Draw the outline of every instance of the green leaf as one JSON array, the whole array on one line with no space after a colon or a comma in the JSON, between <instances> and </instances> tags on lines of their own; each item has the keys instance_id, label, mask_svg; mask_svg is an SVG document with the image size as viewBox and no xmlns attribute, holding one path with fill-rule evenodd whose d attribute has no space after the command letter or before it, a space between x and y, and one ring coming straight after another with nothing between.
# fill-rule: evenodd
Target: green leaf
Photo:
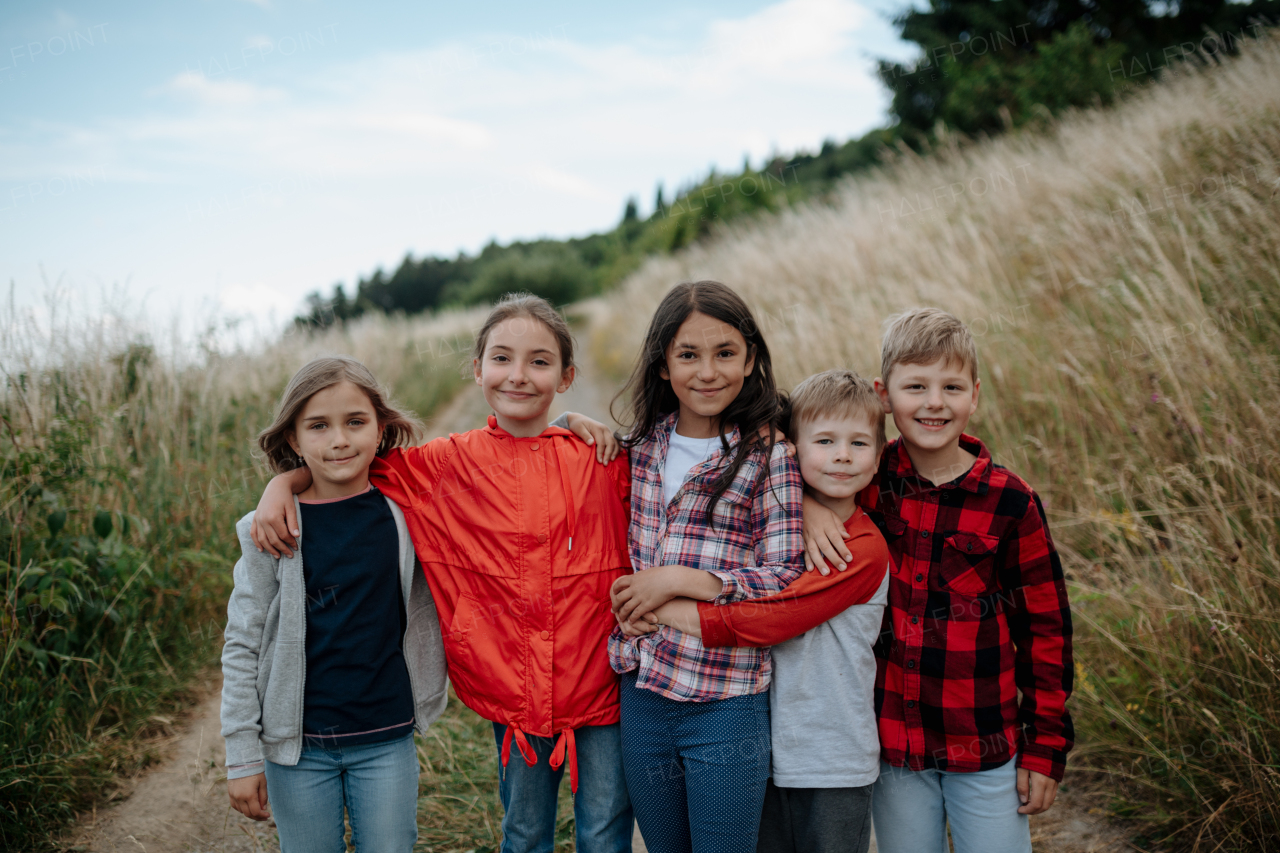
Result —
<instances>
[{"instance_id":1,"label":"green leaf","mask_svg":"<svg viewBox=\"0 0 1280 853\"><path fill-rule=\"evenodd\" d=\"M66 524L67 518L67 512L64 508L51 512L47 517L46 522L51 536L56 537Z\"/></svg>"},{"instance_id":2,"label":"green leaf","mask_svg":"<svg viewBox=\"0 0 1280 853\"><path fill-rule=\"evenodd\" d=\"M94 531L100 538L105 539L111 534L113 527L113 523L111 513L99 510L95 515L93 522L93 527Z\"/></svg>"}]
</instances>

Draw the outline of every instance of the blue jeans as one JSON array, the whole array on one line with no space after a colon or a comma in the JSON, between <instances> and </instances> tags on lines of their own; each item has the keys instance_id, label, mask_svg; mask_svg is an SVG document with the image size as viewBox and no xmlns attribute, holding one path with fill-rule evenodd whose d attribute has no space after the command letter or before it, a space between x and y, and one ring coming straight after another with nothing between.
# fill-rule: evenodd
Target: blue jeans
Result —
<instances>
[{"instance_id":1,"label":"blue jeans","mask_svg":"<svg viewBox=\"0 0 1280 853\"><path fill-rule=\"evenodd\" d=\"M417 838L416 815L419 765L412 735L387 742L346 747L326 748L304 744L298 764L291 766L265 762L269 806L278 827L282 853L341 853L345 852L343 809L345 804L351 824L353 842L358 853L410 853Z\"/></svg>"},{"instance_id":2,"label":"blue jeans","mask_svg":"<svg viewBox=\"0 0 1280 853\"><path fill-rule=\"evenodd\" d=\"M632 810L623 778L619 725L587 726L574 730L579 780L578 790L574 798L576 849L580 853L630 853L633 821ZM502 853L551 853L555 845L555 830L559 788L569 760L557 769L552 769L549 762L556 739L530 735L526 739L537 754L536 764L529 767L513 742L507 767L500 769L499 795L504 808ZM500 762L502 745L507 727L494 722L494 731Z\"/></svg>"},{"instance_id":3,"label":"blue jeans","mask_svg":"<svg viewBox=\"0 0 1280 853\"><path fill-rule=\"evenodd\" d=\"M946 826L949 821L956 853L1032 853L1028 816L1016 813L1020 803L1016 788L1016 761L1011 759L1000 767L978 772L955 772L930 769L913 771L881 762L881 773L872 790L872 817L878 850L882 853L948 853Z\"/></svg>"},{"instance_id":4,"label":"blue jeans","mask_svg":"<svg viewBox=\"0 0 1280 853\"><path fill-rule=\"evenodd\" d=\"M646 846L651 853L737 853L755 850L770 763L771 746L768 692L707 702L680 702L637 687L635 673L623 674L621 689L622 741L627 784Z\"/></svg>"}]
</instances>

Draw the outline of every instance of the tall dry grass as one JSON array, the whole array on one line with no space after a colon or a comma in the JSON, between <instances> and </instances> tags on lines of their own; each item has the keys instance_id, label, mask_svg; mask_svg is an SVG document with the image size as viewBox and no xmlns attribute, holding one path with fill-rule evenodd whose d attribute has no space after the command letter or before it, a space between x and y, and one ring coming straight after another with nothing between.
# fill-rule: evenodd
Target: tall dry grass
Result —
<instances>
[{"instance_id":1,"label":"tall dry grass","mask_svg":"<svg viewBox=\"0 0 1280 853\"><path fill-rule=\"evenodd\" d=\"M1112 813L1129 822L1137 840L1203 851L1276 849L1280 828L1280 571L1277 523L1280 494L1280 43L1272 38L1223 67L1177 76L1106 111L1075 114L1044 130L973 144L954 143L926 158L905 154L887 168L845 184L835 207L803 207L762 223L727 229L711 244L649 263L605 302L590 338L597 362L621 377L638 347L647 317L668 287L680 280L715 278L733 285L755 306L784 384L835 365L877 375L879 333L885 316L912 305L938 305L967 321L979 341L983 397L971 429L1043 495L1069 579L1076 630L1076 688L1072 704L1080 735L1066 782L1103 777L1113 792Z\"/></svg>"},{"instance_id":2,"label":"tall dry grass","mask_svg":"<svg viewBox=\"0 0 1280 853\"><path fill-rule=\"evenodd\" d=\"M318 335L296 335L223 353L211 344L218 332L159 340L143 325L117 312L94 316L60 314L56 295L43 317L11 307L0 313L0 725L0 848L30 850L52 845L51 834L109 789L119 775L132 773L154 759L152 736L172 726L194 673L217 659L237 546L233 523L254 506L267 477L253 457L253 436L269 423L279 394L293 372L315 354L343 352L364 360L403 404L427 416L461 386L462 352L480 318L467 314L446 315L426 323L376 317Z\"/></svg>"}]
</instances>

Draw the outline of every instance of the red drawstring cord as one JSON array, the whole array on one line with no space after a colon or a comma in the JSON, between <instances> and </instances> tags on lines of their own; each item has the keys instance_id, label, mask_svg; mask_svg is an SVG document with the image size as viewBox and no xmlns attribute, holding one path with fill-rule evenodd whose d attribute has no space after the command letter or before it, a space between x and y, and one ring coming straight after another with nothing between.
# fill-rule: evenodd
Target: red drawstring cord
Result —
<instances>
[{"instance_id":1,"label":"red drawstring cord","mask_svg":"<svg viewBox=\"0 0 1280 853\"><path fill-rule=\"evenodd\" d=\"M576 756L576 742L573 728L566 728L561 733L553 749L549 762L552 769L559 769L563 764L567 753L569 765L571 786L571 792L576 794L578 786L578 770Z\"/></svg>"},{"instance_id":2,"label":"red drawstring cord","mask_svg":"<svg viewBox=\"0 0 1280 853\"><path fill-rule=\"evenodd\" d=\"M553 770L558 769L563 765L567 756L569 765L571 792L576 795L578 787L578 770L574 730L570 728L562 730L553 748L548 764ZM501 753L501 764L504 769L508 765L513 738L521 755L529 767L536 766L537 756L525 735L518 727L508 724L504 735Z\"/></svg>"}]
</instances>

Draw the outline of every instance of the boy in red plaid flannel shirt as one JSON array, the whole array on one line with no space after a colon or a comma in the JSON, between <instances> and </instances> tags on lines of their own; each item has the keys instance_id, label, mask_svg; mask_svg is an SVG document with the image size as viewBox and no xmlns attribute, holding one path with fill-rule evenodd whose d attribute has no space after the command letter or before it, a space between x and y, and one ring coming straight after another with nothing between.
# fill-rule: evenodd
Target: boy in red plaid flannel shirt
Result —
<instances>
[{"instance_id":1,"label":"boy in red plaid flannel shirt","mask_svg":"<svg viewBox=\"0 0 1280 853\"><path fill-rule=\"evenodd\" d=\"M882 376L875 385L901 436L886 447L874 486L864 492L866 506L879 517L892 557L888 606L877 652L876 708L883 761L871 808L880 853L946 849L947 822L957 853L1031 852L1028 816L1050 808L1075 734L1065 704L1072 688L1071 619L1062 569L1051 539L1039 497L1023 480L993 461L983 442L963 432L978 403L977 352L970 332L956 317L936 309L916 309L890 319L882 344ZM825 507L805 499L805 535L810 561L828 557L839 567L851 557L843 546L843 528Z\"/></svg>"}]
</instances>

